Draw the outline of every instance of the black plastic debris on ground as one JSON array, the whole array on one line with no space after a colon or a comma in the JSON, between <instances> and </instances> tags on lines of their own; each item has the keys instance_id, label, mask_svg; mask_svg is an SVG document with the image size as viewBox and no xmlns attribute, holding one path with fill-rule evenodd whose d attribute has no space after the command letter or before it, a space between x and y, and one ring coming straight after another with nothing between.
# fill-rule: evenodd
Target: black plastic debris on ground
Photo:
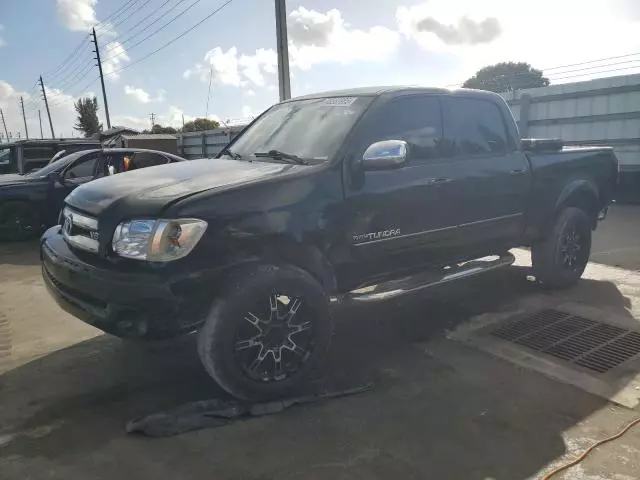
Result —
<instances>
[{"instance_id":1,"label":"black plastic debris on ground","mask_svg":"<svg viewBox=\"0 0 640 480\"><path fill-rule=\"evenodd\" d=\"M373 389L373 384L370 383L356 387L340 391L322 393L267 402L251 403L230 400L215 399L191 402L170 410L131 420L127 423L126 428L127 433L137 433L152 437L165 437L202 429L224 426L240 420L279 413L293 406L319 402L331 399L365 392Z\"/></svg>"}]
</instances>

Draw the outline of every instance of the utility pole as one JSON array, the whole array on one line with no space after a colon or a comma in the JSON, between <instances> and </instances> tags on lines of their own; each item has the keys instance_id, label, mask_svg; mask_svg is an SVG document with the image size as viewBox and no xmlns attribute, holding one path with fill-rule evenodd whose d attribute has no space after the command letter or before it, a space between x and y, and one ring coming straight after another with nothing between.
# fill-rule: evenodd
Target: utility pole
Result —
<instances>
[{"instance_id":1,"label":"utility pole","mask_svg":"<svg viewBox=\"0 0 640 480\"><path fill-rule=\"evenodd\" d=\"M25 134L27 140L29 138L28 133L27 125L24 107L23 97L21 95L20 100L21 106L23 119L25 128Z\"/></svg>"},{"instance_id":2,"label":"utility pole","mask_svg":"<svg viewBox=\"0 0 640 480\"><path fill-rule=\"evenodd\" d=\"M41 135L42 140L44 138L43 134L42 123L41 115L41 111L39 108L38 113L39 119L39 123Z\"/></svg>"},{"instance_id":3,"label":"utility pole","mask_svg":"<svg viewBox=\"0 0 640 480\"><path fill-rule=\"evenodd\" d=\"M184 132L184 127L185 123L184 119L184 115L182 112L182 128Z\"/></svg>"},{"instance_id":4,"label":"utility pole","mask_svg":"<svg viewBox=\"0 0 640 480\"><path fill-rule=\"evenodd\" d=\"M212 68L211 66L210 72L210 76L208 89L207 100L206 105L205 118L208 118L208 112L210 95L212 79Z\"/></svg>"},{"instance_id":5,"label":"utility pole","mask_svg":"<svg viewBox=\"0 0 640 480\"><path fill-rule=\"evenodd\" d=\"M98 44L96 35L95 28L92 28L92 33L95 50L97 65L99 69L99 73L100 77L102 90L103 94L104 104L106 118L107 128L109 129L111 128L109 111L105 86L103 73Z\"/></svg>"},{"instance_id":6,"label":"utility pole","mask_svg":"<svg viewBox=\"0 0 640 480\"><path fill-rule=\"evenodd\" d=\"M155 124L155 113L150 113L149 115L151 122L151 129L153 129L153 127Z\"/></svg>"},{"instance_id":7,"label":"utility pole","mask_svg":"<svg viewBox=\"0 0 640 480\"><path fill-rule=\"evenodd\" d=\"M289 66L288 41L287 30L286 5L285 0L275 0L276 26L278 65L278 74L280 101L286 100L291 97L291 92Z\"/></svg>"},{"instance_id":8,"label":"utility pole","mask_svg":"<svg viewBox=\"0 0 640 480\"><path fill-rule=\"evenodd\" d=\"M2 109L0 107L0 115L2 119L3 124L6 138L8 142L10 138L9 132L8 132L4 116Z\"/></svg>"},{"instance_id":9,"label":"utility pole","mask_svg":"<svg viewBox=\"0 0 640 480\"><path fill-rule=\"evenodd\" d=\"M50 111L46 94L43 81L42 76L40 76L39 80L47 112L50 127L51 135L52 138L55 138L55 135L52 122Z\"/></svg>"}]
</instances>

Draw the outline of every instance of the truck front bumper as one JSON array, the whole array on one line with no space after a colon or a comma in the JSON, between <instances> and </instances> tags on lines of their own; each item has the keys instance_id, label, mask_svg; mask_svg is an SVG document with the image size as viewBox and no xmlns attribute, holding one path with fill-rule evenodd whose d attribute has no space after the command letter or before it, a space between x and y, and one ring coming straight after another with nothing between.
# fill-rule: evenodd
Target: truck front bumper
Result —
<instances>
[{"instance_id":1,"label":"truck front bumper","mask_svg":"<svg viewBox=\"0 0 640 480\"><path fill-rule=\"evenodd\" d=\"M96 266L84 261L70 249L60 232L60 225L47 230L41 238L40 250L43 280L50 294L63 309L72 315L108 333L123 337L147 339L157 339L177 336L196 329L204 320L208 306L198 300L198 293L205 284L205 274L198 272L188 274L172 274L163 269L156 273L135 273L108 268L110 265Z\"/></svg>"}]
</instances>

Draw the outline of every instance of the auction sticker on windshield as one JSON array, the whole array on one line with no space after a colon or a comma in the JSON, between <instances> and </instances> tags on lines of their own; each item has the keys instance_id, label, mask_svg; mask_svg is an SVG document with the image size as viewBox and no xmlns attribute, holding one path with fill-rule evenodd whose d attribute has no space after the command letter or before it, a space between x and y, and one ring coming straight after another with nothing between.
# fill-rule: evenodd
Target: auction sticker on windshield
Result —
<instances>
[{"instance_id":1,"label":"auction sticker on windshield","mask_svg":"<svg viewBox=\"0 0 640 480\"><path fill-rule=\"evenodd\" d=\"M327 98L323 101L322 105L328 106L347 107L352 105L357 99L357 97L335 97L333 98Z\"/></svg>"}]
</instances>

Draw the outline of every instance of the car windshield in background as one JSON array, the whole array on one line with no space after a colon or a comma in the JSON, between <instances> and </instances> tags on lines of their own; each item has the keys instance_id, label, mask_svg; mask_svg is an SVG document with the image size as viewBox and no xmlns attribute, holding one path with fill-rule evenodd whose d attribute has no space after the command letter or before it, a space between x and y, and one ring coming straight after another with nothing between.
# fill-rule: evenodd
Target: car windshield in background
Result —
<instances>
[{"instance_id":1,"label":"car windshield in background","mask_svg":"<svg viewBox=\"0 0 640 480\"><path fill-rule=\"evenodd\" d=\"M334 97L328 98L308 99L282 103L271 108L243 133L229 148L236 158L251 158L258 152L277 151L296 156L311 162L320 162L329 159L337 150L352 127L371 101L371 97Z\"/></svg>"},{"instance_id":2,"label":"car windshield in background","mask_svg":"<svg viewBox=\"0 0 640 480\"><path fill-rule=\"evenodd\" d=\"M88 151L79 151L81 152L72 153L59 159L54 162L49 164L44 167L29 173L24 176L31 177L45 177L53 172L60 170L60 168L68 163L68 162L77 159Z\"/></svg>"}]
</instances>

